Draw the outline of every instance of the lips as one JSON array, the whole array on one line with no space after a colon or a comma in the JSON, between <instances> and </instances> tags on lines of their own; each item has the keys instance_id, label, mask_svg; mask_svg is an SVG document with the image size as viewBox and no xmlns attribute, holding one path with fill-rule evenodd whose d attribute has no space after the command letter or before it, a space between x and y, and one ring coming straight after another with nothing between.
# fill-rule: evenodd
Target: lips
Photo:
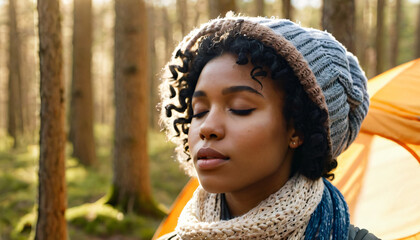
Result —
<instances>
[{"instance_id":1,"label":"lips","mask_svg":"<svg viewBox=\"0 0 420 240\"><path fill-rule=\"evenodd\" d=\"M213 149L209 148L201 148L197 153L197 165L196 165L199 170L212 170L217 168L227 163L229 159L230 158L226 156Z\"/></svg>"},{"instance_id":2,"label":"lips","mask_svg":"<svg viewBox=\"0 0 420 240\"><path fill-rule=\"evenodd\" d=\"M213 159L218 159L226 160L230 159L226 156L211 148L201 148L197 153L197 158L198 160Z\"/></svg>"}]
</instances>

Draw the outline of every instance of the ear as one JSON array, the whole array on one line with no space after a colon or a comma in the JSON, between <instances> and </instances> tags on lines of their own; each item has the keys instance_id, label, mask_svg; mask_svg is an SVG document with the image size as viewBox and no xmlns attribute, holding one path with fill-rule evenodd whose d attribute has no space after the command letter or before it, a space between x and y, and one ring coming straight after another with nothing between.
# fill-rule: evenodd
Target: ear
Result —
<instances>
[{"instance_id":1,"label":"ear","mask_svg":"<svg viewBox=\"0 0 420 240\"><path fill-rule=\"evenodd\" d=\"M290 148L295 149L300 146L303 142L303 137L295 131L294 130L290 138L289 142L289 146Z\"/></svg>"}]
</instances>

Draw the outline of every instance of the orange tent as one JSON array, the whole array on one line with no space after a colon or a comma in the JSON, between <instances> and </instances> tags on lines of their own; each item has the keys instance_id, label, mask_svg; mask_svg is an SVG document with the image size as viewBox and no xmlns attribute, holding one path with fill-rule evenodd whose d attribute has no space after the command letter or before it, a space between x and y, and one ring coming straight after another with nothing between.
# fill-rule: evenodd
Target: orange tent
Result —
<instances>
[{"instance_id":1,"label":"orange tent","mask_svg":"<svg viewBox=\"0 0 420 240\"><path fill-rule=\"evenodd\" d=\"M371 99L371 103L368 114L362 126L361 132L355 141L338 159L339 165L335 172L336 177L332 183L338 187L345 197L350 209L351 221L354 225L365 228L382 239L393 239L420 240L420 83L420 58L392 69L368 81L368 89ZM174 230L179 214L186 203L191 197L198 184L197 179L191 179L175 202L169 215L156 232L154 238Z\"/></svg>"}]
</instances>

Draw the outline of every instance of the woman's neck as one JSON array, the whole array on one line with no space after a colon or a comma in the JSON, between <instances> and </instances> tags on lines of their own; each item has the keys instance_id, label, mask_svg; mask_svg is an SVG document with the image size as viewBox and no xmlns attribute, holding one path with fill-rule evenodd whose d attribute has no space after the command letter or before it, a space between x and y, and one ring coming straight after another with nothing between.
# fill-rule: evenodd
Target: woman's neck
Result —
<instances>
[{"instance_id":1,"label":"woman's neck","mask_svg":"<svg viewBox=\"0 0 420 240\"><path fill-rule=\"evenodd\" d=\"M288 180L290 175L291 163L291 159L288 161L283 161L283 162L275 173L263 179L244 189L238 191L225 193L226 201L230 211L230 214L235 217L240 216L246 213L250 210L257 206L259 203L267 198L272 194L278 191ZM272 184L265 184L269 182Z\"/></svg>"}]
</instances>

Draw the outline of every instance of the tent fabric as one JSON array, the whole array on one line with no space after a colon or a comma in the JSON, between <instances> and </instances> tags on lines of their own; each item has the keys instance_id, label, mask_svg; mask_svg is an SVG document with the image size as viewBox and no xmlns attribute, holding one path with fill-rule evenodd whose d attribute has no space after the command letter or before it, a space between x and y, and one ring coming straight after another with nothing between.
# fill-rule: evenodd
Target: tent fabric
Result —
<instances>
[{"instance_id":1,"label":"tent fabric","mask_svg":"<svg viewBox=\"0 0 420 240\"><path fill-rule=\"evenodd\" d=\"M384 239L420 239L420 114L420 58L390 70L368 81L368 90L371 102L368 114L362 125L359 139L371 138L369 143L363 142L367 154L368 164L364 168L363 184L358 193L357 202L351 202L352 223L365 227Z\"/></svg>"},{"instance_id":2,"label":"tent fabric","mask_svg":"<svg viewBox=\"0 0 420 240\"><path fill-rule=\"evenodd\" d=\"M420 59L418 59L402 65L401 65L382 74L372 79L368 83L368 91L371 97L371 103L368 114L361 127L361 131L382 136L397 142L407 149L420 163Z\"/></svg>"},{"instance_id":3,"label":"tent fabric","mask_svg":"<svg viewBox=\"0 0 420 240\"><path fill-rule=\"evenodd\" d=\"M354 143L344 152L338 157L337 161L339 162L338 167L334 172L335 177L332 183L338 188L345 198L348 205L349 206L350 216L354 216L354 210L357 203L358 197L362 188L362 181L359 181L364 178L366 168L368 164L368 155L370 150L369 146L372 141L372 136L367 134L365 135L359 135L356 139Z\"/></svg>"},{"instance_id":4,"label":"tent fabric","mask_svg":"<svg viewBox=\"0 0 420 240\"><path fill-rule=\"evenodd\" d=\"M368 114L361 128L361 132L354 142L338 159L338 168L334 171L335 177L333 184L338 187L343 194L349 206L351 217L351 222L357 226L367 229L382 239L420 240L420 115L420 58L392 69L368 81L368 90L371 102ZM154 238L156 238L174 230L179 214L192 195L199 183L195 178L190 180L173 205L171 213L156 232Z\"/></svg>"},{"instance_id":5,"label":"tent fabric","mask_svg":"<svg viewBox=\"0 0 420 240\"><path fill-rule=\"evenodd\" d=\"M382 239L406 239L407 236L414 236L420 232L420 184L420 165L406 149L393 141L376 135L372 135L365 133L360 133L353 145L339 157L339 168L335 171L336 177L333 182L340 190L343 194L349 206L352 224L359 227L365 228Z\"/></svg>"},{"instance_id":6,"label":"tent fabric","mask_svg":"<svg viewBox=\"0 0 420 240\"><path fill-rule=\"evenodd\" d=\"M199 185L199 183L197 178L191 178L187 184L185 186L174 202L171 208L169 215L162 222L156 231L154 235L153 239L157 239L157 238L173 231L174 231L175 228L177 224L178 218L181 213L182 210L186 204L191 198L194 192Z\"/></svg>"}]
</instances>

